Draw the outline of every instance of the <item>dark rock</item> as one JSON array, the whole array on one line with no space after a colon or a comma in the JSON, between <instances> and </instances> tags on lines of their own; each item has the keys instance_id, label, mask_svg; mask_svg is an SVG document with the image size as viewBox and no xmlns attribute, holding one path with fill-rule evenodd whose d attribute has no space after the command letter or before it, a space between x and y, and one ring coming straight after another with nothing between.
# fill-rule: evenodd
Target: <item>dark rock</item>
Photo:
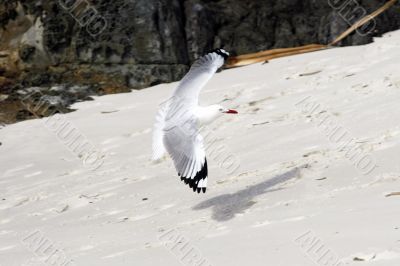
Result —
<instances>
[{"instance_id":1,"label":"dark rock","mask_svg":"<svg viewBox=\"0 0 400 266\"><path fill-rule=\"evenodd\" d=\"M19 56L23 62L29 62L33 59L36 49L34 46L26 45L24 45L20 48L19 52Z\"/></svg>"},{"instance_id":2,"label":"dark rock","mask_svg":"<svg viewBox=\"0 0 400 266\"><path fill-rule=\"evenodd\" d=\"M329 43L359 18L351 13L361 8L367 12L372 12L384 4L379 0L358 0L359 6L347 3L341 9L329 5L330 0L321 2L293 0L268 1L260 0L221 0L217 1L199 0L117 0L112 2L101 0L91 3L91 7L95 8L100 16L104 17L107 23L102 31L96 37L91 34L84 22L90 21L90 16L78 15L78 8L66 10L59 3L72 6L75 1L56 1L24 2L25 12L41 19L44 30L43 40L44 48L51 58L50 63L67 67L66 72L72 72L80 65L95 65L94 70L88 69L88 75L96 73L109 75L111 71L116 77L120 85L133 88L141 88L162 82L180 79L190 63L206 52L222 45L233 54L241 54L273 48L288 47L313 43ZM400 16L395 10L389 10L376 19L376 29L367 35L353 34L339 44L343 45L363 44L371 41L373 36L399 28ZM32 47L23 47L20 52L21 58L25 61L34 51ZM48 80L32 76L34 86ZM59 82L66 77L61 75L56 78ZM91 82L89 77L83 77Z\"/></svg>"}]
</instances>

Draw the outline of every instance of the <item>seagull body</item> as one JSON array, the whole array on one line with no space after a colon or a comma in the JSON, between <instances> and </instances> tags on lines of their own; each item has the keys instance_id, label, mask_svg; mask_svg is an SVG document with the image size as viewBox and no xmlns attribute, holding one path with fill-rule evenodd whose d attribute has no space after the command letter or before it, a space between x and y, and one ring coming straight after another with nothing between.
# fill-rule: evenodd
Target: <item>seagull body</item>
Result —
<instances>
[{"instance_id":1,"label":"seagull body","mask_svg":"<svg viewBox=\"0 0 400 266\"><path fill-rule=\"evenodd\" d=\"M222 114L237 114L235 110L227 109L219 105L214 105L203 107L198 105L198 100L200 91L222 65L228 57L229 53L222 49L217 49L197 60L192 66L190 70L181 81L170 99L163 103L156 117L153 134L153 160L157 161L167 153L171 156L175 167L182 181L195 191L200 192L206 192L208 172L206 156L202 137L198 131L201 127L212 122Z\"/></svg>"}]
</instances>

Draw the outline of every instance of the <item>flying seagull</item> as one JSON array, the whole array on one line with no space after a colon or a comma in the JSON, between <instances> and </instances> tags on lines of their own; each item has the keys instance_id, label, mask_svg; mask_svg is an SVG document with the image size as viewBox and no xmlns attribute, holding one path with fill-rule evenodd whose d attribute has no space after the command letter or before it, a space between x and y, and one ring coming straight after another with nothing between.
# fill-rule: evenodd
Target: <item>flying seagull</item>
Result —
<instances>
[{"instance_id":1,"label":"flying seagull","mask_svg":"<svg viewBox=\"0 0 400 266\"><path fill-rule=\"evenodd\" d=\"M206 192L208 172L206 155L203 143L203 139L198 130L204 125L213 121L222 114L237 114L238 112L231 109L227 109L220 105L214 105L203 107L198 105L198 99L201 90L223 64L230 54L222 49L217 49L198 59L192 66L190 70L181 81L170 99L163 103L157 114L153 132L153 160L156 161L160 159L168 152L182 181L196 192Z\"/></svg>"}]
</instances>

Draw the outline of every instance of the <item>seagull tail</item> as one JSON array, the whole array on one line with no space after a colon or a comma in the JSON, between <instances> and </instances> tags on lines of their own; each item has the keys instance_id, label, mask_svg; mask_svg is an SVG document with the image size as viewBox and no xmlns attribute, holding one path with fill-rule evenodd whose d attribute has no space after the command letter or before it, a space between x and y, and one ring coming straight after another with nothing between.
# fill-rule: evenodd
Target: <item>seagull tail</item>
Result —
<instances>
[{"instance_id":1,"label":"seagull tail","mask_svg":"<svg viewBox=\"0 0 400 266\"><path fill-rule=\"evenodd\" d=\"M166 106L162 106L158 112L156 116L156 121L153 128L153 147L152 145L153 150L152 161L156 162L160 160L166 155L166 151L163 140L164 138L164 134L165 120L168 107Z\"/></svg>"}]
</instances>

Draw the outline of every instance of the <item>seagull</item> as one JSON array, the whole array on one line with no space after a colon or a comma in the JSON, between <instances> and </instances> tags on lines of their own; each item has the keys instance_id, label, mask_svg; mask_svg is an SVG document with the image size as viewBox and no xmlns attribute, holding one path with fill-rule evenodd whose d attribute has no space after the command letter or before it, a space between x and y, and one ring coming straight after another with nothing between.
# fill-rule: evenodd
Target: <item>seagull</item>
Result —
<instances>
[{"instance_id":1,"label":"seagull","mask_svg":"<svg viewBox=\"0 0 400 266\"><path fill-rule=\"evenodd\" d=\"M230 54L222 49L217 49L196 60L189 71L180 82L170 98L162 104L156 116L156 120L153 131L153 161L158 161L164 157L167 152L171 157L179 177L187 185L195 192L206 192L208 173L208 169L206 155L202 136L199 131L201 127L212 122L223 114L238 114L236 110L226 108L220 105L199 106L199 95L201 90L223 64Z\"/></svg>"}]
</instances>

